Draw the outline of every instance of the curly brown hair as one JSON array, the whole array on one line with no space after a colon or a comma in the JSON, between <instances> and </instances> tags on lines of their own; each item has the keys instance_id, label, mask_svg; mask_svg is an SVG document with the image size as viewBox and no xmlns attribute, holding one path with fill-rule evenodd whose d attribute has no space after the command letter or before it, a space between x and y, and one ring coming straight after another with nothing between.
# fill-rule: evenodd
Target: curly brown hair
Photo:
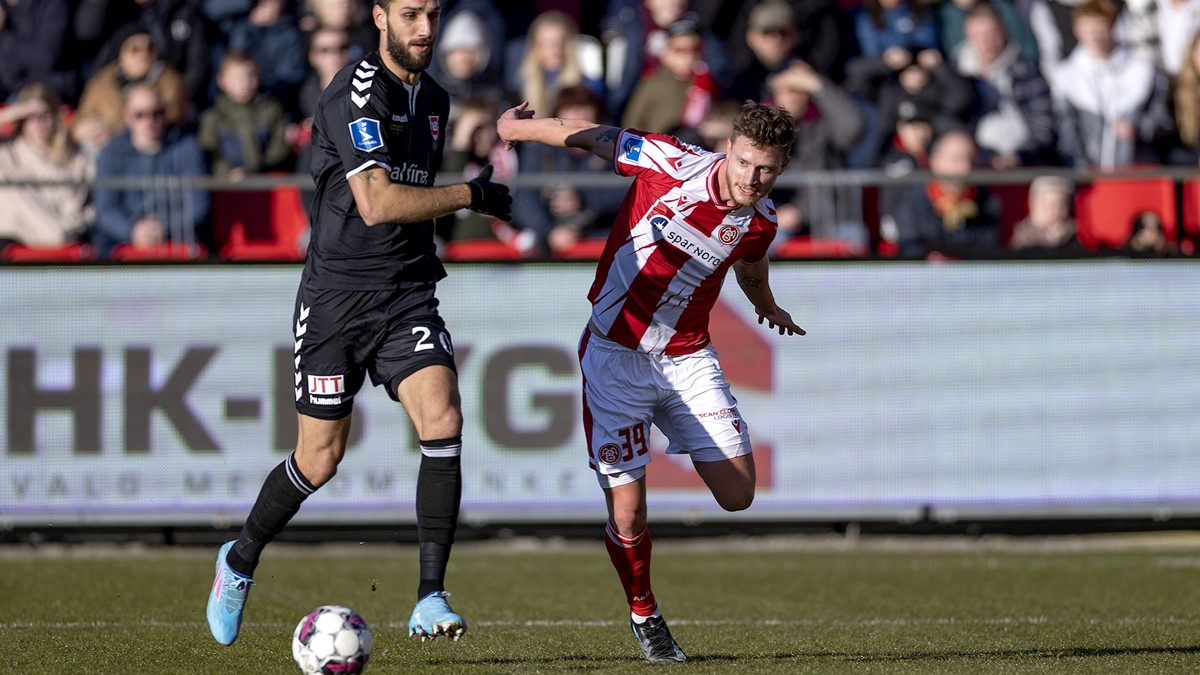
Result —
<instances>
[{"instance_id":1,"label":"curly brown hair","mask_svg":"<svg viewBox=\"0 0 1200 675\"><path fill-rule=\"evenodd\" d=\"M796 138L796 125L792 115L782 108L760 104L748 99L742 106L741 111L733 121L733 132L731 141L743 136L757 146L767 148L779 148L789 155Z\"/></svg>"}]
</instances>

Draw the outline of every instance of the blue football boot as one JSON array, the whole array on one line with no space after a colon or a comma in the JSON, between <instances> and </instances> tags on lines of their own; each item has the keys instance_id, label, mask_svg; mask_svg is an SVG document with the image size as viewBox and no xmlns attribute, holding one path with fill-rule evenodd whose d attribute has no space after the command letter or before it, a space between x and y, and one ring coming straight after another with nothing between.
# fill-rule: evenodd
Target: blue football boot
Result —
<instances>
[{"instance_id":1,"label":"blue football boot","mask_svg":"<svg viewBox=\"0 0 1200 675\"><path fill-rule=\"evenodd\" d=\"M216 641L223 645L231 645L237 638L242 621L242 616L250 588L254 584L253 580L234 571L226 564L226 557L235 542L230 540L221 547L216 558L215 577L207 605L207 617L211 632Z\"/></svg>"},{"instance_id":2,"label":"blue football boot","mask_svg":"<svg viewBox=\"0 0 1200 675\"><path fill-rule=\"evenodd\" d=\"M426 595L417 602L409 622L409 636L420 636L422 641L430 640L442 635L456 641L464 634L467 628L467 622L452 610L446 601L450 594L444 591L438 591Z\"/></svg>"}]
</instances>

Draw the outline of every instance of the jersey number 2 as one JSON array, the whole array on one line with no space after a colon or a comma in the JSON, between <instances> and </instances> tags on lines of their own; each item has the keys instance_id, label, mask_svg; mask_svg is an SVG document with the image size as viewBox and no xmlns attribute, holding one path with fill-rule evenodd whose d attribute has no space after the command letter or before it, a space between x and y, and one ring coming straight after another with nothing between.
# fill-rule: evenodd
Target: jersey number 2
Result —
<instances>
[{"instance_id":1,"label":"jersey number 2","mask_svg":"<svg viewBox=\"0 0 1200 675\"><path fill-rule=\"evenodd\" d=\"M412 335L420 334L421 336L418 340L416 345L414 348L414 352L434 349L434 344L430 343L431 331L429 328L422 326L417 326L412 329Z\"/></svg>"}]
</instances>

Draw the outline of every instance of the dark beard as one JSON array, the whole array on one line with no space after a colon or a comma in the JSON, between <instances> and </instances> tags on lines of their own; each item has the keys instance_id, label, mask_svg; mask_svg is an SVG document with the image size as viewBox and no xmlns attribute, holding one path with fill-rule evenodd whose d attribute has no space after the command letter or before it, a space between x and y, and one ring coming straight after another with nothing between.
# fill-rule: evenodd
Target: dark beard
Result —
<instances>
[{"instance_id":1,"label":"dark beard","mask_svg":"<svg viewBox=\"0 0 1200 675\"><path fill-rule=\"evenodd\" d=\"M411 73L417 73L424 72L430 64L432 58L433 50L431 49L421 57L415 57L410 54L407 49L393 38L394 33L389 30L387 41L387 50L391 58L404 70Z\"/></svg>"}]
</instances>

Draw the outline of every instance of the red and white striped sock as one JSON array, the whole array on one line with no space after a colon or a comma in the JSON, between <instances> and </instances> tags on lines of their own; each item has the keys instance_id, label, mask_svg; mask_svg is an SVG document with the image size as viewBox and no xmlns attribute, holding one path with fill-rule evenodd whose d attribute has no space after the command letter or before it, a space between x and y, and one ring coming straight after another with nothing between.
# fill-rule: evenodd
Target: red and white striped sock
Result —
<instances>
[{"instance_id":1,"label":"red and white striped sock","mask_svg":"<svg viewBox=\"0 0 1200 675\"><path fill-rule=\"evenodd\" d=\"M610 521L606 528L605 544L611 560L624 588L632 614L636 617L649 617L657 614L657 605L650 584L650 569L652 541L648 528L631 537L622 536Z\"/></svg>"}]
</instances>

